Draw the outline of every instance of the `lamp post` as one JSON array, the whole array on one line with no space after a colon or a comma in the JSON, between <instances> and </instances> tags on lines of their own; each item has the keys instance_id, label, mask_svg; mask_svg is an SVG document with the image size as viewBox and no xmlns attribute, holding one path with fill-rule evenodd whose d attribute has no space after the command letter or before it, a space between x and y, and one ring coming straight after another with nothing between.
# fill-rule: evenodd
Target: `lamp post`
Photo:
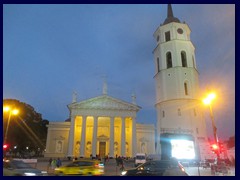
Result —
<instances>
[{"instance_id":1,"label":"lamp post","mask_svg":"<svg viewBox=\"0 0 240 180\"><path fill-rule=\"evenodd\" d=\"M219 145L217 135L217 129L214 121L214 117L211 103L216 97L215 93L210 93L204 100L203 98L203 102L205 105L209 105L210 115L211 118L213 131L215 144L216 144L218 149L217 154L217 158L221 157L220 156L219 149Z\"/></svg>"},{"instance_id":2,"label":"lamp post","mask_svg":"<svg viewBox=\"0 0 240 180\"><path fill-rule=\"evenodd\" d=\"M16 115L20 112L19 111L18 109L10 109L12 108L8 106L4 106L3 109L4 112L9 112L7 123L6 132L5 131L4 141L4 145L7 141L7 137L8 133L9 125L11 118L12 115Z\"/></svg>"}]
</instances>

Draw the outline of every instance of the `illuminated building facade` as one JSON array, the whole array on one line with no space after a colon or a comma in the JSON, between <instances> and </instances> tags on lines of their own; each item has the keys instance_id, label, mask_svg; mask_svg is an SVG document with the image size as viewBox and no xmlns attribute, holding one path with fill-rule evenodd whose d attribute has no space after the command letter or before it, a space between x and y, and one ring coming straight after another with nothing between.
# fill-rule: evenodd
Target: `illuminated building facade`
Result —
<instances>
[{"instance_id":1,"label":"illuminated building facade","mask_svg":"<svg viewBox=\"0 0 240 180\"><path fill-rule=\"evenodd\" d=\"M107 155L110 157L120 156L129 157L135 157L136 153L155 154L155 132L154 125L140 124L136 124L136 114L141 108L135 104L135 95L132 96L132 104L112 97L107 95L107 91L106 84L104 84L103 95L83 101L77 102L75 94L72 103L68 105L70 113L70 122L50 122L48 126L48 133L45 157L89 157L98 155L103 158Z\"/></svg>"},{"instance_id":2,"label":"illuminated building facade","mask_svg":"<svg viewBox=\"0 0 240 180\"><path fill-rule=\"evenodd\" d=\"M203 113L203 106L199 98L199 86L198 73L195 56L195 48L190 39L190 35L191 31L189 27L185 22L181 23L179 19L173 16L172 5L168 5L167 17L164 22L164 23L159 26L154 33L154 37L157 41L157 45L153 52L155 65L155 76L154 76L156 87L156 102L155 106L157 111L157 153L162 155L162 158L174 156L180 159L204 159L209 157L209 150L210 150L207 137L206 125Z\"/></svg>"}]
</instances>

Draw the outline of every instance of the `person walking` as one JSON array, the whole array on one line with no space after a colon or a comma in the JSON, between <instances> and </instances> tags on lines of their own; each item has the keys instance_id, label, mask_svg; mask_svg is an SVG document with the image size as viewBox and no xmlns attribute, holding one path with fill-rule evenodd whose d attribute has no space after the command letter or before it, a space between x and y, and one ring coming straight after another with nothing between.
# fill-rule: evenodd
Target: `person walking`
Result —
<instances>
[{"instance_id":1,"label":"person walking","mask_svg":"<svg viewBox=\"0 0 240 180\"><path fill-rule=\"evenodd\" d=\"M47 168L47 171L49 171L50 166L51 168L52 158L50 158L49 161Z\"/></svg>"},{"instance_id":2,"label":"person walking","mask_svg":"<svg viewBox=\"0 0 240 180\"><path fill-rule=\"evenodd\" d=\"M120 170L123 171L124 170L123 157L122 159L119 155L118 160L118 161L120 168Z\"/></svg>"},{"instance_id":3,"label":"person walking","mask_svg":"<svg viewBox=\"0 0 240 180\"><path fill-rule=\"evenodd\" d=\"M51 163L51 167L53 171L55 169L57 164L57 160L54 158Z\"/></svg>"},{"instance_id":4,"label":"person walking","mask_svg":"<svg viewBox=\"0 0 240 180\"><path fill-rule=\"evenodd\" d=\"M58 167L62 166L62 162L61 162L60 158L58 158L56 164L57 168Z\"/></svg>"}]
</instances>

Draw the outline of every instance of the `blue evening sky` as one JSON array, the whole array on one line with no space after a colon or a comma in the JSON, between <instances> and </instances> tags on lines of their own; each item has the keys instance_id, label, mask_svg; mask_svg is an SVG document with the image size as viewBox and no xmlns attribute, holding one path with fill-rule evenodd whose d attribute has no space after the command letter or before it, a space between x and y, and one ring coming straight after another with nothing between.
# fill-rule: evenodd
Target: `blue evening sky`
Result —
<instances>
[{"instance_id":1,"label":"blue evening sky","mask_svg":"<svg viewBox=\"0 0 240 180\"><path fill-rule=\"evenodd\" d=\"M163 23L167 15L167 4L120 4L116 5L100 4L96 5L78 4L41 4L35 5L29 4L4 4L3 9L3 98L13 98L29 104L34 107L37 112L41 113L43 118L52 121L65 121L69 115L67 105L71 103L73 90L77 92L79 101L102 95L103 77L106 76L108 87L108 95L131 103L132 92L136 94L138 105L142 107L137 116L137 123L156 123L155 97L154 62L152 52L156 45L153 35L158 26ZM213 110L219 138L227 138L235 134L235 4L192 4L172 4L174 16L179 18L181 22L185 21L191 29L191 40L195 47L196 58L199 75L200 89L203 94L208 90L214 89L219 94L213 105ZM209 136L213 136L209 114L206 113Z\"/></svg>"}]
</instances>

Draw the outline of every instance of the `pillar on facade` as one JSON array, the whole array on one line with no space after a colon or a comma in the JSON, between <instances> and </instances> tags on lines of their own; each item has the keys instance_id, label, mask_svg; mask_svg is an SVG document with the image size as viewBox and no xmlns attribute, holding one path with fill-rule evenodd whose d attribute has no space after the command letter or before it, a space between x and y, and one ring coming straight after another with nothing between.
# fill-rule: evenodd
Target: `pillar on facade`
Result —
<instances>
[{"instance_id":1,"label":"pillar on facade","mask_svg":"<svg viewBox=\"0 0 240 180\"><path fill-rule=\"evenodd\" d=\"M109 156L113 158L114 156L114 117L110 117L110 139L109 152Z\"/></svg>"},{"instance_id":2,"label":"pillar on facade","mask_svg":"<svg viewBox=\"0 0 240 180\"><path fill-rule=\"evenodd\" d=\"M132 157L135 157L137 152L137 146L136 131L136 122L135 117L132 117Z\"/></svg>"},{"instance_id":3,"label":"pillar on facade","mask_svg":"<svg viewBox=\"0 0 240 180\"><path fill-rule=\"evenodd\" d=\"M126 141L125 128L125 117L121 118L122 120L121 135L122 138L121 139L121 156L125 156L126 155L125 150L126 152L125 148L126 146L125 145Z\"/></svg>"},{"instance_id":4,"label":"pillar on facade","mask_svg":"<svg viewBox=\"0 0 240 180\"><path fill-rule=\"evenodd\" d=\"M72 157L74 156L73 152L74 140L75 124L75 118L76 116L71 115L71 120L70 124L71 122L69 136L68 150L67 157Z\"/></svg>"},{"instance_id":5,"label":"pillar on facade","mask_svg":"<svg viewBox=\"0 0 240 180\"><path fill-rule=\"evenodd\" d=\"M98 121L98 117L93 116L95 117L93 117L94 120L93 131L92 146L92 156L95 157L96 157L97 151L97 131Z\"/></svg>"},{"instance_id":6,"label":"pillar on facade","mask_svg":"<svg viewBox=\"0 0 240 180\"><path fill-rule=\"evenodd\" d=\"M82 123L81 138L80 153L80 157L84 157L85 155L85 146L86 142L85 144L86 134L86 122L87 116L82 116Z\"/></svg>"}]
</instances>

